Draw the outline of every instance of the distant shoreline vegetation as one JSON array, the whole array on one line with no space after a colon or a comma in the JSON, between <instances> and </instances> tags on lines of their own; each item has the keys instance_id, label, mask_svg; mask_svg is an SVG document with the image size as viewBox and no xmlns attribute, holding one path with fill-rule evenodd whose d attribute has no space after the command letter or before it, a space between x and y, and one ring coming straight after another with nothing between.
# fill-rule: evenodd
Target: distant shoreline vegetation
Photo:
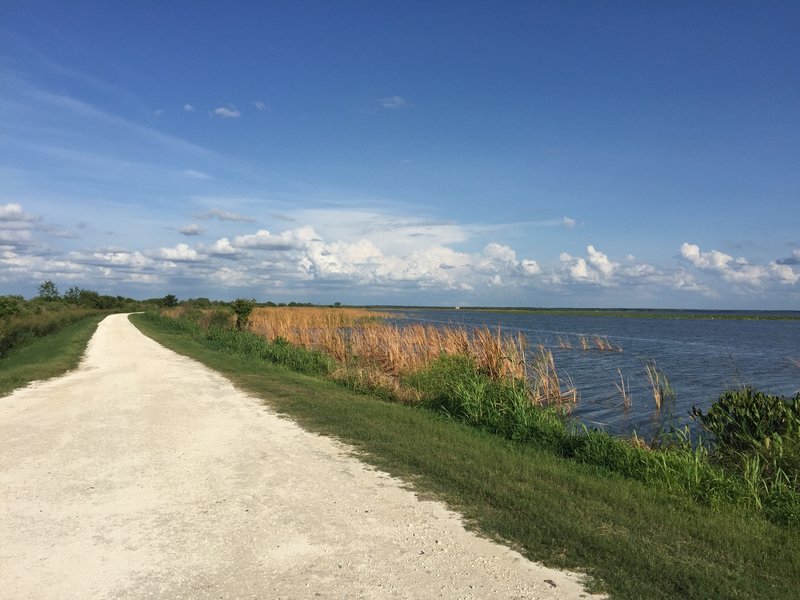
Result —
<instances>
[{"instance_id":1,"label":"distant shoreline vegetation","mask_svg":"<svg viewBox=\"0 0 800 600\"><path fill-rule=\"evenodd\" d=\"M722 310L676 309L649 309L639 308L635 309L615 308L556 308L518 307L414 306L388 305L370 305L362 307L379 310L428 311L447 311L458 310L468 312L481 312L515 314L537 314L553 316L600 317L636 318L643 319L692 319L715 320L800 320L800 311Z\"/></svg>"}]
</instances>

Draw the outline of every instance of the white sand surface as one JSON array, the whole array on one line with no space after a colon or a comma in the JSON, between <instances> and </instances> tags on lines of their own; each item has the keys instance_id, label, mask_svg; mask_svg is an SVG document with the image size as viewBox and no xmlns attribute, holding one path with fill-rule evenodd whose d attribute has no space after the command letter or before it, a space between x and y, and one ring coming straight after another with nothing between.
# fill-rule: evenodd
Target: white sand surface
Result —
<instances>
[{"instance_id":1,"label":"white sand surface","mask_svg":"<svg viewBox=\"0 0 800 600\"><path fill-rule=\"evenodd\" d=\"M102 321L79 368L68 375L24 388L0 400L0 597L5 599L180 598L587 598L577 575L545 568L506 548L465 531L458 516L437 502L421 501L399 481L352 458L343 444L308 432L278 416L219 375L196 362L169 351L138 332L122 314Z\"/></svg>"}]
</instances>

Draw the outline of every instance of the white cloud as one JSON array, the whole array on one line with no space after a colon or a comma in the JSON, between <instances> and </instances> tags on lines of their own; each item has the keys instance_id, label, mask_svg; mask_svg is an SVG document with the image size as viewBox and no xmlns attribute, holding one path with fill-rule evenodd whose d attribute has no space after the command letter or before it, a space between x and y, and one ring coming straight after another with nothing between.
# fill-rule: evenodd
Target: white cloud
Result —
<instances>
[{"instance_id":1,"label":"white cloud","mask_svg":"<svg viewBox=\"0 0 800 600\"><path fill-rule=\"evenodd\" d=\"M4 205L0 205L0 222L10 223L17 222L31 222L39 220L35 217L26 213L21 205L17 203L8 203Z\"/></svg>"},{"instance_id":2,"label":"white cloud","mask_svg":"<svg viewBox=\"0 0 800 600\"><path fill-rule=\"evenodd\" d=\"M800 282L800 272L796 271L788 264L782 264L775 262L771 262L769 267L774 276L782 283L792 285Z\"/></svg>"},{"instance_id":3,"label":"white cloud","mask_svg":"<svg viewBox=\"0 0 800 600\"><path fill-rule=\"evenodd\" d=\"M208 250L209 254L216 256L232 256L238 254L240 251L232 246L228 238L224 237L217 240Z\"/></svg>"},{"instance_id":4,"label":"white cloud","mask_svg":"<svg viewBox=\"0 0 800 600\"><path fill-rule=\"evenodd\" d=\"M197 236L203 234L205 230L196 224L190 224L185 226L178 229L179 233L188 236Z\"/></svg>"},{"instance_id":5,"label":"white cloud","mask_svg":"<svg viewBox=\"0 0 800 600\"><path fill-rule=\"evenodd\" d=\"M196 215L196 218L207 220L210 219L216 219L222 221L245 222L251 222L255 220L253 219L234 212L225 211L218 209L212 209L212 210Z\"/></svg>"},{"instance_id":6,"label":"white cloud","mask_svg":"<svg viewBox=\"0 0 800 600\"><path fill-rule=\"evenodd\" d=\"M257 110L262 111L266 110L268 108L266 104L264 102L260 101L255 101L254 100L253 105Z\"/></svg>"},{"instance_id":7,"label":"white cloud","mask_svg":"<svg viewBox=\"0 0 800 600\"><path fill-rule=\"evenodd\" d=\"M276 235L272 234L267 230L259 230L254 234L247 234L234 237L233 246L240 248L247 248L267 250L282 251L306 247L310 241L319 238L312 227L304 227L298 229L288 230Z\"/></svg>"},{"instance_id":8,"label":"white cloud","mask_svg":"<svg viewBox=\"0 0 800 600\"><path fill-rule=\"evenodd\" d=\"M576 220L572 218L565 216L564 216L562 220L562 222L565 228L569 229L573 228L576 224Z\"/></svg>"},{"instance_id":9,"label":"white cloud","mask_svg":"<svg viewBox=\"0 0 800 600\"><path fill-rule=\"evenodd\" d=\"M183 110L187 112L192 112L196 109L195 108L192 104L187 103L183 105Z\"/></svg>"},{"instance_id":10,"label":"white cloud","mask_svg":"<svg viewBox=\"0 0 800 600\"><path fill-rule=\"evenodd\" d=\"M29 230L25 230L0 228L0 246L14 246L30 244L33 240L33 233Z\"/></svg>"},{"instance_id":11,"label":"white cloud","mask_svg":"<svg viewBox=\"0 0 800 600\"><path fill-rule=\"evenodd\" d=\"M731 255L715 250L703 252L697 244L683 243L681 247L681 256L699 269L719 275L726 281L754 286L760 286L769 275L769 271L766 267L751 264L743 258L734 259Z\"/></svg>"},{"instance_id":12,"label":"white cloud","mask_svg":"<svg viewBox=\"0 0 800 600\"><path fill-rule=\"evenodd\" d=\"M185 244L181 243L171 248L160 248L156 253L156 257L166 260L184 262L194 262L202 259L201 255L194 249Z\"/></svg>"},{"instance_id":13,"label":"white cloud","mask_svg":"<svg viewBox=\"0 0 800 600\"><path fill-rule=\"evenodd\" d=\"M389 109L393 109L404 108L408 106L407 100L400 96L397 95L393 96L381 98L380 97L379 101L383 107Z\"/></svg>"},{"instance_id":14,"label":"white cloud","mask_svg":"<svg viewBox=\"0 0 800 600\"><path fill-rule=\"evenodd\" d=\"M605 254L596 250L593 245L588 245L587 250L589 263L606 277L610 276L620 265L617 263L611 262Z\"/></svg>"},{"instance_id":15,"label":"white cloud","mask_svg":"<svg viewBox=\"0 0 800 600\"><path fill-rule=\"evenodd\" d=\"M470 234L464 226L446 222L404 215L373 209L336 208L301 210L292 214L292 220L310 224L324 239L335 239L353 243L366 238L387 254L409 254L420 248L435 245L448 245L461 243L470 239Z\"/></svg>"},{"instance_id":16,"label":"white cloud","mask_svg":"<svg viewBox=\"0 0 800 600\"><path fill-rule=\"evenodd\" d=\"M233 105L227 105L229 106L224 106L214 109L213 114L222 118L237 118L241 117L241 112L236 109Z\"/></svg>"}]
</instances>

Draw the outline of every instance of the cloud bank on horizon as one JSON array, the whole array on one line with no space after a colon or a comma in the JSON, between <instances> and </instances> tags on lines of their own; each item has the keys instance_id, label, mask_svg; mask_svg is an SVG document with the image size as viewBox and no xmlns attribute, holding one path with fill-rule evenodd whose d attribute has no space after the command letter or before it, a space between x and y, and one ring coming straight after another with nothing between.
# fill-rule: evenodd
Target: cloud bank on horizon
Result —
<instances>
[{"instance_id":1,"label":"cloud bank on horizon","mask_svg":"<svg viewBox=\"0 0 800 600\"><path fill-rule=\"evenodd\" d=\"M286 7L278 20L267 6L233 11L222 20L212 9L197 8L195 28L183 27L181 6L163 7L155 23L142 7L93 8L91 25L79 39L71 33L86 15L56 3L44 13L19 3L0 27L0 293L32 295L43 280L143 298L166 295L381 304L579 306L800 309L800 151L798 101L800 58L792 33L800 22L800 9L755 7L717 13L679 5L658 14L581 6L499 8L490 14L468 4L460 17L427 5L427 27L396 6L361 7L355 21L346 6ZM149 47L141 46L141 28L148 29ZM718 34L706 36L711 20ZM413 33L415 46L402 43Z\"/></svg>"},{"instance_id":2,"label":"cloud bank on horizon","mask_svg":"<svg viewBox=\"0 0 800 600\"><path fill-rule=\"evenodd\" d=\"M758 265L713 249L704 252L697 244L684 242L671 266L659 266L639 261L630 255L614 260L590 243L581 257L562 252L558 257L521 257L512 247L493 240L475 252L464 252L455 247L475 236L465 224L435 222L373 210L330 209L289 213L296 226L273 231L247 225L255 218L224 219L228 212L213 208L208 214L223 215L219 221L232 220L240 233L219 237L191 223L175 230L179 234L205 238L194 243L135 248L112 245L89 247L63 252L58 241L78 237L80 230L62 231L15 203L0 205L0 259L2 283L32 286L46 279L92 288L133 290L154 295L168 289L190 294L230 298L242 294L268 298L346 298L367 303L399 301L411 303L429 298L456 303L483 302L497 298L582 297L603 298L606 292L654 298L682 293L689 304L704 299L721 299L724 293L740 295L797 294L800 287L800 247L789 257Z\"/></svg>"}]
</instances>

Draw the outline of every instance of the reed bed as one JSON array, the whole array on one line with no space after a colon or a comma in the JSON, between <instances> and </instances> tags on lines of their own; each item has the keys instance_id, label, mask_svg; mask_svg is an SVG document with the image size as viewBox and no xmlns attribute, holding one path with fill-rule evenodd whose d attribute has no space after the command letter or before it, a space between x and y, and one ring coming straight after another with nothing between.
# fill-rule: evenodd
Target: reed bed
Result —
<instances>
[{"instance_id":1,"label":"reed bed","mask_svg":"<svg viewBox=\"0 0 800 600\"><path fill-rule=\"evenodd\" d=\"M578 346L581 350L586 351L596 350L602 352L623 352L623 348L621 345L612 343L606 335L592 335L591 337L583 335L578 335L577 340ZM556 341L556 346L560 349L568 350L573 349L573 344L569 337L563 338L559 336Z\"/></svg>"},{"instance_id":2,"label":"reed bed","mask_svg":"<svg viewBox=\"0 0 800 600\"><path fill-rule=\"evenodd\" d=\"M298 308L262 308L254 310L249 322L249 330L271 341L281 338L305 349L325 351L343 365L362 368L372 366L389 375L399 377L425 368L441 356L464 355L474 359L480 371L494 379L524 379L527 373L525 353L527 342L522 334L507 334L498 327L495 331L485 327L468 330L463 327L442 327L419 324L397 325L384 322L388 314L356 309Z\"/></svg>"},{"instance_id":3,"label":"reed bed","mask_svg":"<svg viewBox=\"0 0 800 600\"><path fill-rule=\"evenodd\" d=\"M570 412L573 405L577 403L578 397L577 389L569 378L566 389L562 389L562 383L556 368L552 352L540 344L537 348L537 354L531 365L531 375L529 379L531 383L531 395L534 402L543 405L555 405L561 408L566 412Z\"/></svg>"}]
</instances>

